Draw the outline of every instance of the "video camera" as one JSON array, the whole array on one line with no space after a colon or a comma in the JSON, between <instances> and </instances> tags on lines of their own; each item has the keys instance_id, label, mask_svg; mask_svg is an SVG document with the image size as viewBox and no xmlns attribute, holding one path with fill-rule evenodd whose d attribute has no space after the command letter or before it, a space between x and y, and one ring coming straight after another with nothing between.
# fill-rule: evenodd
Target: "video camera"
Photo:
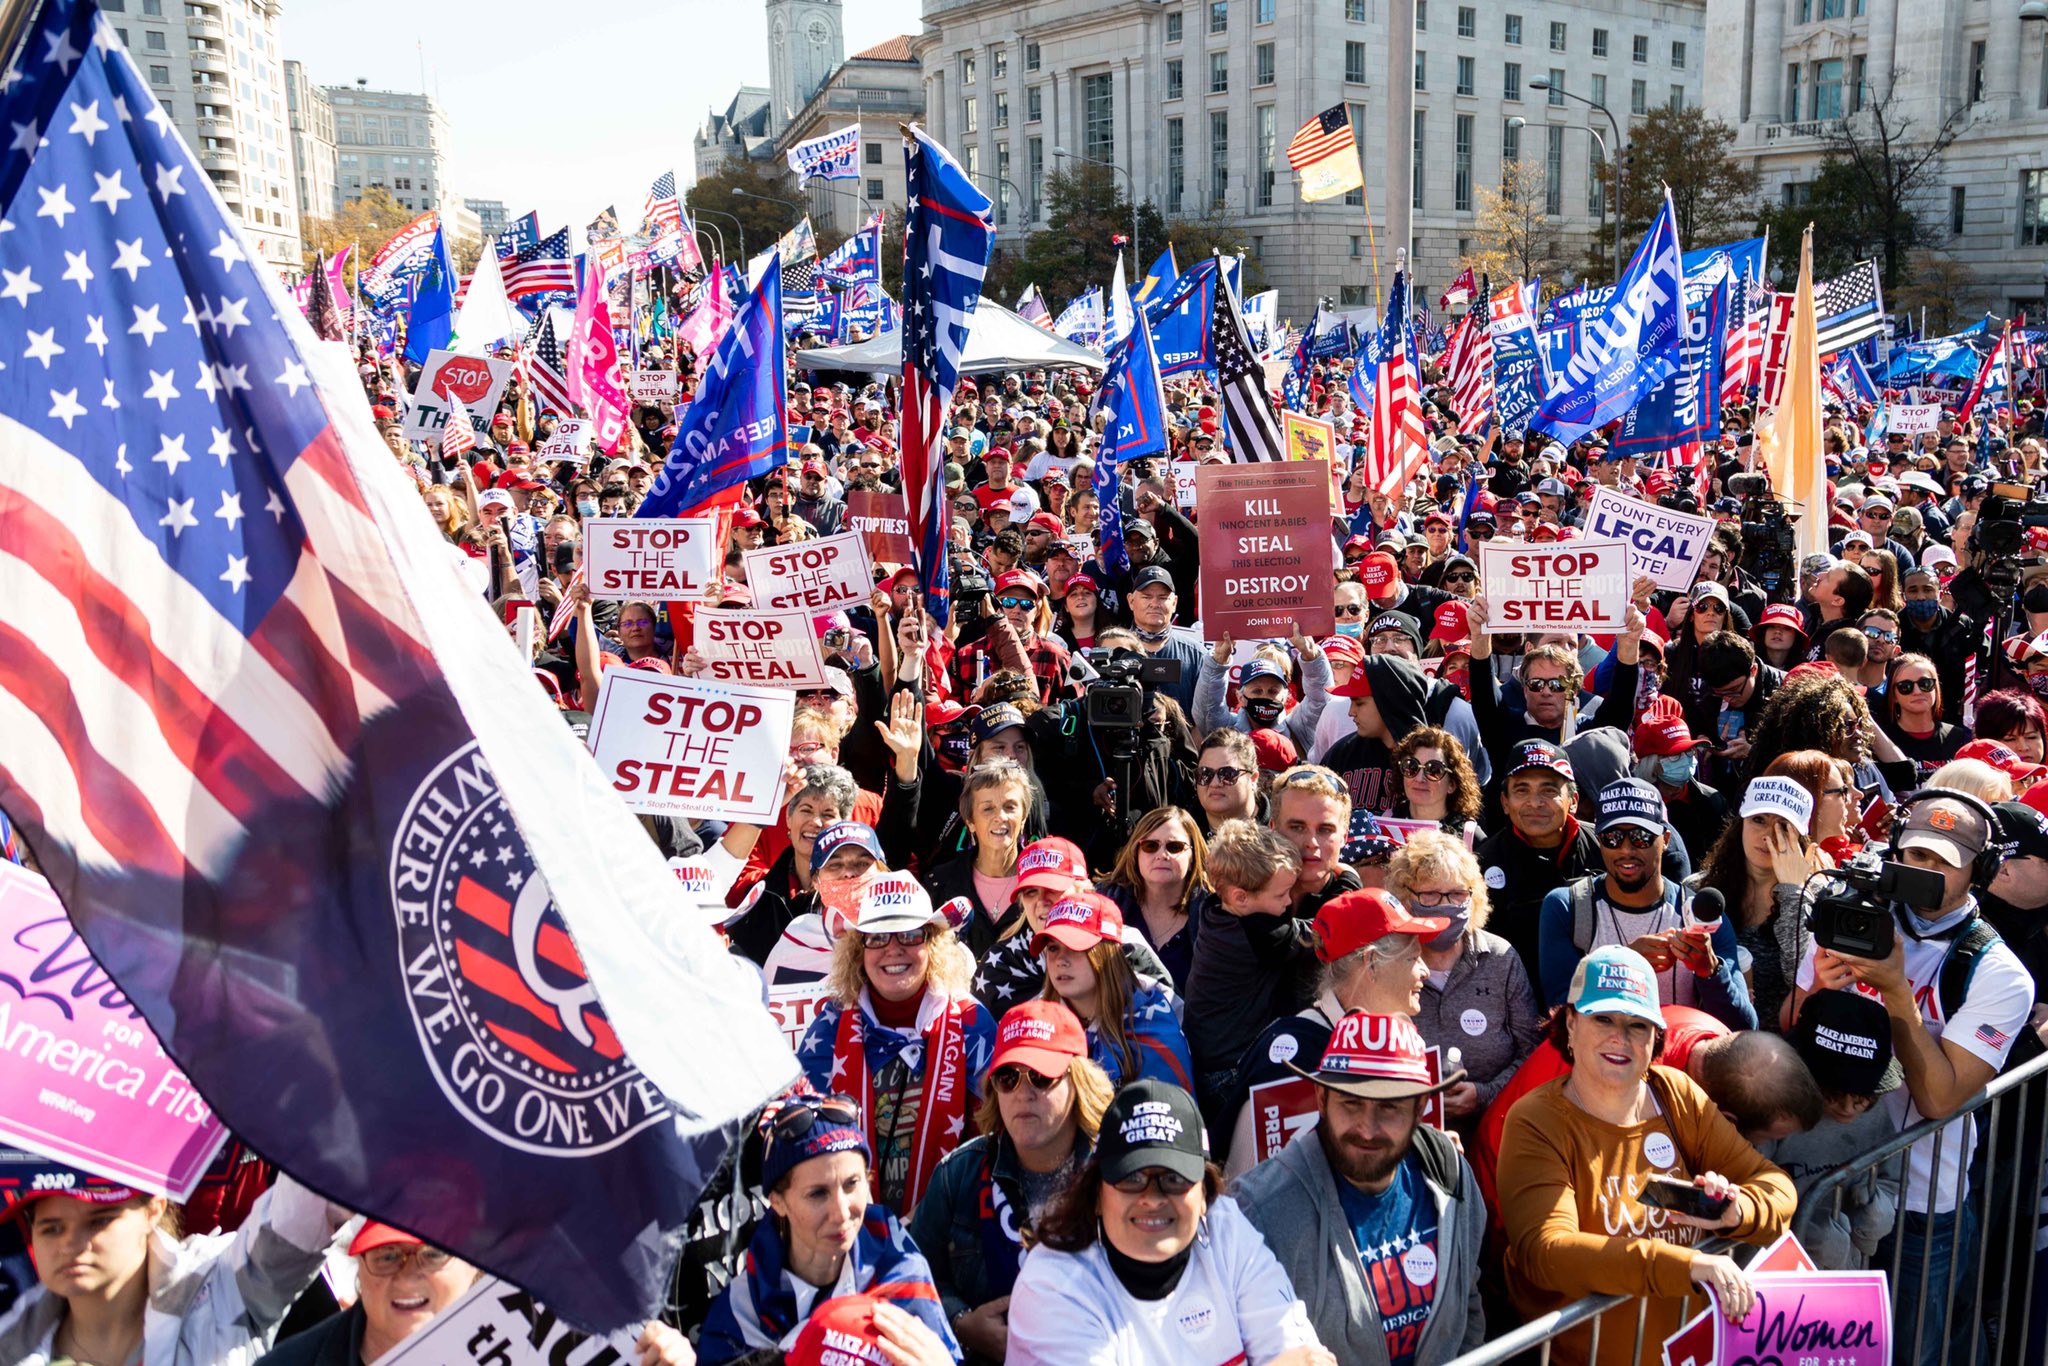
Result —
<instances>
[{"instance_id":1,"label":"video camera","mask_svg":"<svg viewBox=\"0 0 2048 1366\"><path fill-rule=\"evenodd\" d=\"M1988 589L1999 598L2009 597L2018 587L2024 563L2021 553L2029 528L2048 527L2048 497L2026 483L1996 483L1980 504L1969 544L1976 553L1978 572Z\"/></svg>"},{"instance_id":2,"label":"video camera","mask_svg":"<svg viewBox=\"0 0 2048 1366\"><path fill-rule=\"evenodd\" d=\"M976 567L960 563L953 568L949 590L950 599L955 606L968 619L981 617L990 592L989 579Z\"/></svg>"},{"instance_id":3,"label":"video camera","mask_svg":"<svg viewBox=\"0 0 2048 1366\"><path fill-rule=\"evenodd\" d=\"M1742 499L1741 526L1743 541L1742 571L1775 602L1796 599L1799 586L1796 568L1795 530L1781 500L1772 493L1767 474L1753 472L1734 475L1727 481L1730 494Z\"/></svg>"},{"instance_id":4,"label":"video camera","mask_svg":"<svg viewBox=\"0 0 2048 1366\"><path fill-rule=\"evenodd\" d=\"M1184 671L1180 660L1146 655L1123 646L1111 650L1091 649L1086 652L1086 666L1072 665L1069 672L1076 680L1089 682L1084 694L1086 720L1090 726L1109 731L1135 732L1142 727L1147 717L1146 693L1158 687L1178 685Z\"/></svg>"},{"instance_id":5,"label":"video camera","mask_svg":"<svg viewBox=\"0 0 2048 1366\"><path fill-rule=\"evenodd\" d=\"M1826 873L1817 875L1823 887L1806 918L1816 944L1831 951L1871 960L1882 960L1890 956L1897 936L1891 905L1901 903L1927 913L1939 909L1946 887L1939 872L1887 860L1870 851Z\"/></svg>"}]
</instances>

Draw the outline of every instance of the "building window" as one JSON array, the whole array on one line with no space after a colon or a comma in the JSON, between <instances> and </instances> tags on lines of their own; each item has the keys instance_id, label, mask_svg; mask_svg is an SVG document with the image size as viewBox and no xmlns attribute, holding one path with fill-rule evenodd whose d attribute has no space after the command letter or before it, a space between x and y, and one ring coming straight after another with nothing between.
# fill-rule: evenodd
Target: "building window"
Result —
<instances>
[{"instance_id":1,"label":"building window","mask_svg":"<svg viewBox=\"0 0 2048 1366\"><path fill-rule=\"evenodd\" d=\"M1347 119L1351 128L1355 146L1362 149L1365 144L1363 124L1364 110L1363 105L1347 103L1346 107ZM1346 192L1342 201L1347 207L1363 207L1365 202L1363 186Z\"/></svg>"},{"instance_id":2,"label":"building window","mask_svg":"<svg viewBox=\"0 0 2048 1366\"><path fill-rule=\"evenodd\" d=\"M1984 99L1987 44L1980 40L1972 43L1970 47L1968 82L1968 101L1973 104Z\"/></svg>"},{"instance_id":3,"label":"building window","mask_svg":"<svg viewBox=\"0 0 2048 1366\"><path fill-rule=\"evenodd\" d=\"M998 80L1008 77L1008 53L1006 47L998 46L991 50L991 68L992 80Z\"/></svg>"},{"instance_id":4,"label":"building window","mask_svg":"<svg viewBox=\"0 0 2048 1366\"><path fill-rule=\"evenodd\" d=\"M1850 76L1849 105L1851 113L1863 111L1867 96L1866 83L1866 58L1862 53L1852 56L1850 63ZM2048 63L2044 63L2044 74L2048 74Z\"/></svg>"},{"instance_id":5,"label":"building window","mask_svg":"<svg viewBox=\"0 0 2048 1366\"><path fill-rule=\"evenodd\" d=\"M1026 174L1027 196L1027 217L1035 223L1042 216L1042 182L1044 170L1043 139L1034 137L1026 140L1027 169Z\"/></svg>"},{"instance_id":6,"label":"building window","mask_svg":"<svg viewBox=\"0 0 2048 1366\"><path fill-rule=\"evenodd\" d=\"M1419 209L1424 208L1426 121L1426 111L1416 111L1413 116L1412 159L1412 208Z\"/></svg>"},{"instance_id":7,"label":"building window","mask_svg":"<svg viewBox=\"0 0 2048 1366\"><path fill-rule=\"evenodd\" d=\"M1339 284L1339 304L1343 307L1364 307L1370 303L1368 286L1361 284Z\"/></svg>"},{"instance_id":8,"label":"building window","mask_svg":"<svg viewBox=\"0 0 2048 1366\"><path fill-rule=\"evenodd\" d=\"M1113 76L1106 73L1083 77L1084 155L1104 162L1113 162L1115 158Z\"/></svg>"},{"instance_id":9,"label":"building window","mask_svg":"<svg viewBox=\"0 0 2048 1366\"><path fill-rule=\"evenodd\" d=\"M1631 114L1639 116L1646 115L1647 111L1647 82L1643 80L1632 80L1631 85Z\"/></svg>"},{"instance_id":10,"label":"building window","mask_svg":"<svg viewBox=\"0 0 2048 1366\"><path fill-rule=\"evenodd\" d=\"M1605 195L1606 161L1598 139L1590 139L1587 211L1596 216L1605 216Z\"/></svg>"},{"instance_id":11,"label":"building window","mask_svg":"<svg viewBox=\"0 0 2048 1366\"><path fill-rule=\"evenodd\" d=\"M2020 207L2021 246L2048 246L2048 168L2022 172L2021 202Z\"/></svg>"},{"instance_id":12,"label":"building window","mask_svg":"<svg viewBox=\"0 0 2048 1366\"><path fill-rule=\"evenodd\" d=\"M1685 106L1685 87L1681 84L1673 83L1669 88L1668 107L1674 112L1682 112Z\"/></svg>"},{"instance_id":13,"label":"building window","mask_svg":"<svg viewBox=\"0 0 2048 1366\"><path fill-rule=\"evenodd\" d=\"M993 128L1004 129L1009 126L1009 113L1008 98L1005 92L997 91L992 94L992 110Z\"/></svg>"},{"instance_id":14,"label":"building window","mask_svg":"<svg viewBox=\"0 0 2048 1366\"><path fill-rule=\"evenodd\" d=\"M1568 27L1565 22L1552 21L1549 25L1549 50L1556 52L1564 52L1568 50L1568 44L1567 39Z\"/></svg>"},{"instance_id":15,"label":"building window","mask_svg":"<svg viewBox=\"0 0 2048 1366\"><path fill-rule=\"evenodd\" d=\"M1170 100L1184 98L1183 62L1179 58L1166 61L1166 83L1165 98Z\"/></svg>"},{"instance_id":16,"label":"building window","mask_svg":"<svg viewBox=\"0 0 2048 1366\"><path fill-rule=\"evenodd\" d=\"M1226 93L1229 87L1228 68L1228 53L1223 51L1210 53L1209 93Z\"/></svg>"},{"instance_id":17,"label":"building window","mask_svg":"<svg viewBox=\"0 0 2048 1366\"><path fill-rule=\"evenodd\" d=\"M970 134L978 131L978 97L968 96L962 99L962 131Z\"/></svg>"},{"instance_id":18,"label":"building window","mask_svg":"<svg viewBox=\"0 0 2048 1366\"><path fill-rule=\"evenodd\" d=\"M961 80L962 85L972 85L976 82L977 63L976 56L970 52L960 56Z\"/></svg>"},{"instance_id":19,"label":"building window","mask_svg":"<svg viewBox=\"0 0 2048 1366\"><path fill-rule=\"evenodd\" d=\"M163 31L153 30L145 30L145 47L146 51L164 52L168 50L166 35Z\"/></svg>"},{"instance_id":20,"label":"building window","mask_svg":"<svg viewBox=\"0 0 2048 1366\"><path fill-rule=\"evenodd\" d=\"M169 67L162 65L150 65L149 70L149 79L153 85L168 85L170 81Z\"/></svg>"},{"instance_id":21,"label":"building window","mask_svg":"<svg viewBox=\"0 0 2048 1366\"><path fill-rule=\"evenodd\" d=\"M1228 31L1228 0L1210 0L1208 30L1212 34L1219 34Z\"/></svg>"},{"instance_id":22,"label":"building window","mask_svg":"<svg viewBox=\"0 0 2048 1366\"><path fill-rule=\"evenodd\" d=\"M869 142L864 144L864 164L872 166L879 166L883 164L884 150L882 143Z\"/></svg>"},{"instance_id":23,"label":"building window","mask_svg":"<svg viewBox=\"0 0 2048 1366\"><path fill-rule=\"evenodd\" d=\"M1504 40L1507 45L1520 46L1523 40L1523 23L1522 16L1515 14L1507 14L1504 19Z\"/></svg>"},{"instance_id":24,"label":"building window","mask_svg":"<svg viewBox=\"0 0 2048 1366\"><path fill-rule=\"evenodd\" d=\"M1800 75L1801 69L1799 63L1788 63L1786 75L1784 117L1786 121L1797 122L1800 117Z\"/></svg>"},{"instance_id":25,"label":"building window","mask_svg":"<svg viewBox=\"0 0 2048 1366\"><path fill-rule=\"evenodd\" d=\"M1361 23L1366 21L1366 9L1365 0L1344 0L1345 18L1347 22L1357 22Z\"/></svg>"},{"instance_id":26,"label":"building window","mask_svg":"<svg viewBox=\"0 0 2048 1366\"><path fill-rule=\"evenodd\" d=\"M1270 24L1276 21L1276 0L1256 0L1255 23L1260 24Z\"/></svg>"},{"instance_id":27,"label":"building window","mask_svg":"<svg viewBox=\"0 0 2048 1366\"><path fill-rule=\"evenodd\" d=\"M1632 60L1634 64L1642 65L1648 63L1649 41L1647 36L1638 35L1632 38Z\"/></svg>"},{"instance_id":28,"label":"building window","mask_svg":"<svg viewBox=\"0 0 2048 1366\"><path fill-rule=\"evenodd\" d=\"M1349 255L1351 259L1359 259L1362 254L1362 240L1359 235L1353 234L1349 236Z\"/></svg>"},{"instance_id":29,"label":"building window","mask_svg":"<svg viewBox=\"0 0 2048 1366\"><path fill-rule=\"evenodd\" d=\"M1345 45L1345 70L1344 79L1347 83L1362 84L1367 81L1366 66L1366 46L1363 42L1349 41Z\"/></svg>"},{"instance_id":30,"label":"building window","mask_svg":"<svg viewBox=\"0 0 2048 1366\"><path fill-rule=\"evenodd\" d=\"M1462 96L1471 96L1476 94L1476 61L1473 57L1459 56L1456 60L1456 81L1455 94Z\"/></svg>"},{"instance_id":31,"label":"building window","mask_svg":"<svg viewBox=\"0 0 2048 1366\"><path fill-rule=\"evenodd\" d=\"M1228 114L1222 110L1210 113L1211 153L1210 178L1210 207L1221 210L1227 206L1227 190L1230 164L1229 151Z\"/></svg>"},{"instance_id":32,"label":"building window","mask_svg":"<svg viewBox=\"0 0 2048 1366\"><path fill-rule=\"evenodd\" d=\"M1039 43L1027 41L1024 45L1024 66L1026 71L1034 72L1040 70L1041 62L1041 52ZM1180 17L1177 13L1170 17L1170 28L1177 29L1177 22ZM1177 39L1179 33L1175 32L1171 35Z\"/></svg>"},{"instance_id":33,"label":"building window","mask_svg":"<svg viewBox=\"0 0 2048 1366\"><path fill-rule=\"evenodd\" d=\"M1267 86L1275 83L1275 45L1270 42L1255 45L1255 86Z\"/></svg>"},{"instance_id":34,"label":"building window","mask_svg":"<svg viewBox=\"0 0 2048 1366\"><path fill-rule=\"evenodd\" d=\"M1608 30L1601 28L1594 28L1592 35L1592 55L1596 58L1606 58L1609 54L1609 35Z\"/></svg>"},{"instance_id":35,"label":"building window","mask_svg":"<svg viewBox=\"0 0 2048 1366\"><path fill-rule=\"evenodd\" d=\"M1167 211L1171 214L1182 213L1186 178L1184 121L1179 117L1166 120L1167 173Z\"/></svg>"},{"instance_id":36,"label":"building window","mask_svg":"<svg viewBox=\"0 0 2048 1366\"><path fill-rule=\"evenodd\" d=\"M1603 74L1593 74L1591 78L1591 97L1594 104L1605 107L1607 96L1607 77Z\"/></svg>"},{"instance_id":37,"label":"building window","mask_svg":"<svg viewBox=\"0 0 2048 1366\"><path fill-rule=\"evenodd\" d=\"M1472 184L1473 136L1474 116L1469 114L1457 114L1454 119L1455 170L1454 175L1454 209L1459 212L1472 212Z\"/></svg>"},{"instance_id":38,"label":"building window","mask_svg":"<svg viewBox=\"0 0 2048 1366\"><path fill-rule=\"evenodd\" d=\"M1563 107L1565 103L1564 92L1564 71L1560 68L1551 68L1548 77L1548 104L1553 107Z\"/></svg>"},{"instance_id":39,"label":"building window","mask_svg":"<svg viewBox=\"0 0 2048 1366\"><path fill-rule=\"evenodd\" d=\"M1545 213L1553 217L1561 215L1563 200L1563 125L1546 125L1547 144L1546 149L1546 196Z\"/></svg>"},{"instance_id":40,"label":"building window","mask_svg":"<svg viewBox=\"0 0 2048 1366\"><path fill-rule=\"evenodd\" d=\"M1517 63L1508 63L1504 65L1503 99L1508 102L1521 102L1521 65Z\"/></svg>"},{"instance_id":41,"label":"building window","mask_svg":"<svg viewBox=\"0 0 2048 1366\"><path fill-rule=\"evenodd\" d=\"M1822 20L1843 18L1845 12L1845 0L1821 0L1821 16Z\"/></svg>"},{"instance_id":42,"label":"building window","mask_svg":"<svg viewBox=\"0 0 2048 1366\"><path fill-rule=\"evenodd\" d=\"M1042 118L1042 87L1034 85L1026 88L1026 118L1028 123L1040 122Z\"/></svg>"},{"instance_id":43,"label":"building window","mask_svg":"<svg viewBox=\"0 0 2048 1366\"><path fill-rule=\"evenodd\" d=\"M1418 91L1427 91L1427 55L1425 51L1418 50L1415 55L1414 80L1414 89Z\"/></svg>"},{"instance_id":44,"label":"building window","mask_svg":"<svg viewBox=\"0 0 2048 1366\"><path fill-rule=\"evenodd\" d=\"M148 17L163 17L162 0L143 0L142 13Z\"/></svg>"},{"instance_id":45,"label":"building window","mask_svg":"<svg viewBox=\"0 0 2048 1366\"><path fill-rule=\"evenodd\" d=\"M1277 118L1275 106L1260 105L1256 112L1257 163L1258 171L1257 203L1259 207L1269 207L1274 203L1275 161L1277 138Z\"/></svg>"},{"instance_id":46,"label":"building window","mask_svg":"<svg viewBox=\"0 0 2048 1366\"><path fill-rule=\"evenodd\" d=\"M1457 33L1460 38L1476 38L1476 9L1469 6L1459 6L1457 13Z\"/></svg>"},{"instance_id":47,"label":"building window","mask_svg":"<svg viewBox=\"0 0 2048 1366\"><path fill-rule=\"evenodd\" d=\"M1167 14L1165 26L1165 42L1176 43L1182 41L1184 28L1184 15L1180 12L1176 11Z\"/></svg>"},{"instance_id":48,"label":"building window","mask_svg":"<svg viewBox=\"0 0 2048 1366\"><path fill-rule=\"evenodd\" d=\"M1011 147L1007 141L998 141L995 147L994 187L995 221L998 225L1007 225L1009 221L1009 184L1011 167Z\"/></svg>"},{"instance_id":49,"label":"building window","mask_svg":"<svg viewBox=\"0 0 2048 1366\"><path fill-rule=\"evenodd\" d=\"M1966 186L1951 186L1949 198L1949 231L1952 236L1961 236L1964 230L1966 209Z\"/></svg>"},{"instance_id":50,"label":"building window","mask_svg":"<svg viewBox=\"0 0 2048 1366\"><path fill-rule=\"evenodd\" d=\"M1843 114L1843 95L1842 86L1843 62L1839 59L1831 59L1813 64L1812 117L1817 120L1839 120Z\"/></svg>"},{"instance_id":51,"label":"building window","mask_svg":"<svg viewBox=\"0 0 2048 1366\"><path fill-rule=\"evenodd\" d=\"M1416 31L1426 31L1428 26L1428 17L1427 0L1416 0Z\"/></svg>"},{"instance_id":52,"label":"building window","mask_svg":"<svg viewBox=\"0 0 2048 1366\"><path fill-rule=\"evenodd\" d=\"M1686 68L1687 62L1687 44L1682 41L1672 41L1671 46L1671 66L1675 69L1682 70Z\"/></svg>"},{"instance_id":53,"label":"building window","mask_svg":"<svg viewBox=\"0 0 2048 1366\"><path fill-rule=\"evenodd\" d=\"M970 143L964 149L964 169L970 178L979 177L980 153L980 144Z\"/></svg>"},{"instance_id":54,"label":"building window","mask_svg":"<svg viewBox=\"0 0 2048 1366\"><path fill-rule=\"evenodd\" d=\"M1502 159L1504 180L1507 166L1519 162L1522 127L1510 121L1504 121L1502 127Z\"/></svg>"}]
</instances>

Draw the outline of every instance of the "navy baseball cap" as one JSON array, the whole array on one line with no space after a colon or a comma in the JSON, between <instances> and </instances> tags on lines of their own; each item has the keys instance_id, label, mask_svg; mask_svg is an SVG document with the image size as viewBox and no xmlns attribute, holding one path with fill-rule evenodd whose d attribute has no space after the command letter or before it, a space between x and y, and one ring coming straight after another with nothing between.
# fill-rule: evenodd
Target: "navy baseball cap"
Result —
<instances>
[{"instance_id":1,"label":"navy baseball cap","mask_svg":"<svg viewBox=\"0 0 2048 1366\"><path fill-rule=\"evenodd\" d=\"M1603 834L1610 829L1626 825L1633 825L1661 834L1665 827L1665 809L1663 800L1655 787L1644 781L1632 778L1621 778L1609 785L1599 793L1596 832Z\"/></svg>"}]
</instances>

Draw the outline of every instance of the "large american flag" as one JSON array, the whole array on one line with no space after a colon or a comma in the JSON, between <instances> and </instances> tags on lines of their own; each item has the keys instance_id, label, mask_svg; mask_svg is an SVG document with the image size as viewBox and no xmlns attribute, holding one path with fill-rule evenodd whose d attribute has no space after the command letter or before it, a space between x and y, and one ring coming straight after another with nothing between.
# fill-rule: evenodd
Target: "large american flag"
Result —
<instances>
[{"instance_id":1,"label":"large american flag","mask_svg":"<svg viewBox=\"0 0 2048 1366\"><path fill-rule=\"evenodd\" d=\"M1219 391L1225 418L1224 430L1233 459L1239 462L1278 460L1285 457L1285 443L1265 385L1263 364L1253 349L1228 272L1218 268L1210 324Z\"/></svg>"},{"instance_id":2,"label":"large american flag","mask_svg":"<svg viewBox=\"0 0 2048 1366\"><path fill-rule=\"evenodd\" d=\"M906 137L906 224L903 275L901 460L911 539L918 548L926 608L943 627L949 618L948 504L939 452L945 408L959 382L964 351L994 242L990 201L943 148L914 124Z\"/></svg>"},{"instance_id":3,"label":"large american flag","mask_svg":"<svg viewBox=\"0 0 2048 1366\"><path fill-rule=\"evenodd\" d=\"M1749 387L1760 382L1764 357L1767 326L1773 315L1770 292L1758 279L1749 276L1731 294L1731 307L1724 350L1721 399L1724 406L1734 406L1742 402Z\"/></svg>"},{"instance_id":4,"label":"large american flag","mask_svg":"<svg viewBox=\"0 0 2048 1366\"><path fill-rule=\"evenodd\" d=\"M511 261L502 263L501 270L508 297L516 302L550 294L574 293L577 287L575 264L569 248L569 232L565 226L515 255Z\"/></svg>"},{"instance_id":5,"label":"large american flag","mask_svg":"<svg viewBox=\"0 0 2048 1366\"><path fill-rule=\"evenodd\" d=\"M1445 361L1447 375L1454 391L1460 434L1483 434L1492 420L1495 405L1494 356L1486 312L1482 307L1467 310L1453 335ZM1478 297L1487 297L1483 289Z\"/></svg>"},{"instance_id":6,"label":"large american flag","mask_svg":"<svg viewBox=\"0 0 2048 1366\"><path fill-rule=\"evenodd\" d=\"M1366 457L1369 486L1388 496L1398 498L1418 468L1430 458L1422 414L1415 341L1408 310L1409 288L1406 271L1396 270L1377 349L1379 360L1373 384L1369 440Z\"/></svg>"},{"instance_id":7,"label":"large american flag","mask_svg":"<svg viewBox=\"0 0 2048 1366\"><path fill-rule=\"evenodd\" d=\"M578 410L569 395L563 334L569 330L572 321L566 311L550 307L542 311L520 352L528 386L541 404L564 416L575 414Z\"/></svg>"},{"instance_id":8,"label":"large american flag","mask_svg":"<svg viewBox=\"0 0 2048 1366\"><path fill-rule=\"evenodd\" d=\"M643 215L651 236L658 236L665 231L681 233L685 224L678 193L674 171L664 171L654 181L648 193Z\"/></svg>"},{"instance_id":9,"label":"large american flag","mask_svg":"<svg viewBox=\"0 0 2048 1366\"><path fill-rule=\"evenodd\" d=\"M212 184L91 0L51 0L32 9L0 88L0 124L17 130L0 167L0 796L88 948L229 1127L316 1191L483 1264L584 1327L620 1327L658 1310L697 1198L726 1145L721 1132L794 1074L793 1059L724 953L657 928L690 913L641 828L543 697L380 441L347 351L318 341L229 217ZM559 1116L568 1126L516 1133L514 1108Z\"/></svg>"}]
</instances>

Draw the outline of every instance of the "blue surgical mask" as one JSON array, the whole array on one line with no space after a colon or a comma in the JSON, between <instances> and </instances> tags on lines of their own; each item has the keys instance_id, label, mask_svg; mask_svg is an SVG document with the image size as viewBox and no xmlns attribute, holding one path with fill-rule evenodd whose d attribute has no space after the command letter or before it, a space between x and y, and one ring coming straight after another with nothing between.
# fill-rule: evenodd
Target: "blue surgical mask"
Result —
<instances>
[{"instance_id":1,"label":"blue surgical mask","mask_svg":"<svg viewBox=\"0 0 2048 1366\"><path fill-rule=\"evenodd\" d=\"M1660 781L1669 787L1682 787L1693 778L1697 767L1697 756L1689 751L1683 754L1660 758L1658 769Z\"/></svg>"},{"instance_id":2,"label":"blue surgical mask","mask_svg":"<svg viewBox=\"0 0 2048 1366\"><path fill-rule=\"evenodd\" d=\"M576 508L579 519L595 518L598 514L598 504L592 500L579 500L576 504Z\"/></svg>"},{"instance_id":3,"label":"blue surgical mask","mask_svg":"<svg viewBox=\"0 0 2048 1366\"><path fill-rule=\"evenodd\" d=\"M1936 598L1908 600L1904 603L1904 611L1907 617L1916 623L1924 624L1935 619L1941 610L1940 601Z\"/></svg>"},{"instance_id":4,"label":"blue surgical mask","mask_svg":"<svg viewBox=\"0 0 2048 1366\"><path fill-rule=\"evenodd\" d=\"M1363 620L1348 620L1337 623L1336 629L1338 635L1356 639L1363 639L1364 624Z\"/></svg>"}]
</instances>

